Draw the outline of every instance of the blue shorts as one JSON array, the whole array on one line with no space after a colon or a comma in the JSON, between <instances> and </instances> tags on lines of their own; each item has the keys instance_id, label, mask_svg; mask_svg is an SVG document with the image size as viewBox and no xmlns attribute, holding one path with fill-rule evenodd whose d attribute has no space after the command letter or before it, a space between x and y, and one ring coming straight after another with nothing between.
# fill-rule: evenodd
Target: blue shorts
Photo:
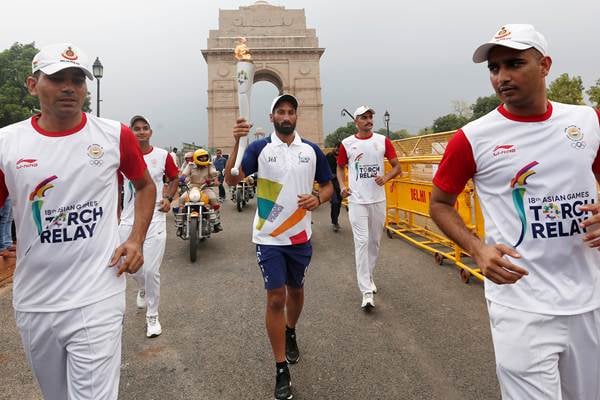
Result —
<instances>
[{"instance_id":1,"label":"blue shorts","mask_svg":"<svg viewBox=\"0 0 600 400\"><path fill-rule=\"evenodd\" d=\"M309 266L312 255L312 246L310 242L303 243L305 244L280 246L270 245L256 245L256 251L258 263L262 272L265 284L265 289L269 290L281 288L285 285L295 288L303 288L305 274Z\"/></svg>"}]
</instances>

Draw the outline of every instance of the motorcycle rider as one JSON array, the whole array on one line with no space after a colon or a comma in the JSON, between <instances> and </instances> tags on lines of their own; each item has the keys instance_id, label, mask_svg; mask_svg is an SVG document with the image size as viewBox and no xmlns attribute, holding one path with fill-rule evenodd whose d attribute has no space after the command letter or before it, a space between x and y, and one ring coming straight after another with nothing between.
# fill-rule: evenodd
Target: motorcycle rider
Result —
<instances>
[{"instance_id":1,"label":"motorcycle rider","mask_svg":"<svg viewBox=\"0 0 600 400\"><path fill-rule=\"evenodd\" d=\"M205 185L202 191L209 199L209 203L216 215L216 221L213 227L214 232L219 232L223 229L221 225L219 212L220 206L217 196L212 187L219 186L218 173L211 162L209 153L204 149L197 149L193 154L191 163L188 163L182 173L182 176L188 184L188 188L195 187L199 187ZM181 209L184 205L188 196L187 191L181 195L179 205Z\"/></svg>"}]
</instances>

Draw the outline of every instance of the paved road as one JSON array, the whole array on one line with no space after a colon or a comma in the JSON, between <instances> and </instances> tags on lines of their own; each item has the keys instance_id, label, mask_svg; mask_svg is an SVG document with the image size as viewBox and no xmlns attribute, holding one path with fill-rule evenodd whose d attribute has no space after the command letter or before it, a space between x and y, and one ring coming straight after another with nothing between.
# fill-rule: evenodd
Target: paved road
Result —
<instances>
[{"instance_id":1,"label":"paved road","mask_svg":"<svg viewBox=\"0 0 600 400\"><path fill-rule=\"evenodd\" d=\"M298 339L302 357L300 363L290 367L297 400L336 399L494 400L500 397L495 374L492 347L482 285L476 282L466 285L459 280L453 267L435 265L431 256L397 239L383 238L381 254L375 277L379 292L376 296L376 310L369 315L362 312L355 278L352 237L345 211L342 216L342 232L333 233L328 222L329 208L325 206L314 214L314 258L307 278L305 309L298 328ZM224 207L224 232L201 244L199 262L192 264L187 260L186 243L175 237L171 228L162 270L162 298L160 318L164 334L155 339L145 339L144 314L135 308L135 283L130 279L127 291L128 302L123 341L123 362L120 399L244 399L259 400L272 398L274 366L264 328L264 292L250 237L250 229L255 202L239 214L230 201ZM10 303L10 287L0 291L0 399L40 399L21 348Z\"/></svg>"}]
</instances>

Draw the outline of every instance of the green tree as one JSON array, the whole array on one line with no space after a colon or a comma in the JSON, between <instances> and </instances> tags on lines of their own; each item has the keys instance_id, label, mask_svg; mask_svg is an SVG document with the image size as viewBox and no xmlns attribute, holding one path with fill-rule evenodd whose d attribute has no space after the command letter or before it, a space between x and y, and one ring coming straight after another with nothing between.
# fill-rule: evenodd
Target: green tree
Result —
<instances>
[{"instance_id":1,"label":"green tree","mask_svg":"<svg viewBox=\"0 0 600 400\"><path fill-rule=\"evenodd\" d=\"M333 132L326 136L324 143L326 147L333 147L347 137L356 134L358 130L353 122L348 122L346 126L339 127Z\"/></svg>"},{"instance_id":2,"label":"green tree","mask_svg":"<svg viewBox=\"0 0 600 400\"><path fill-rule=\"evenodd\" d=\"M388 132L386 128L380 128L374 132L377 133L387 137L388 136ZM396 140L396 137L395 132L391 131L389 133L389 138L392 140Z\"/></svg>"},{"instance_id":3,"label":"green tree","mask_svg":"<svg viewBox=\"0 0 600 400\"><path fill-rule=\"evenodd\" d=\"M553 81L550 84L548 88L548 98L551 100L568 104L584 104L583 97L583 92L584 88L581 76L574 76L571 79L567 73L563 73Z\"/></svg>"},{"instance_id":4,"label":"green tree","mask_svg":"<svg viewBox=\"0 0 600 400\"><path fill-rule=\"evenodd\" d=\"M431 127L425 127L421 129L420 129L417 134L418 136L422 135L426 135L434 133Z\"/></svg>"},{"instance_id":5,"label":"green tree","mask_svg":"<svg viewBox=\"0 0 600 400\"><path fill-rule=\"evenodd\" d=\"M38 50L33 42L28 44L14 43L10 48L0 52L0 128L30 117L33 114L39 109L39 103L37 98L29 94L26 84L26 79L31 73L31 62ZM90 97L88 93L84 102L83 111L90 112Z\"/></svg>"},{"instance_id":6,"label":"green tree","mask_svg":"<svg viewBox=\"0 0 600 400\"><path fill-rule=\"evenodd\" d=\"M412 135L406 129L402 129L391 133L390 135L390 139L393 140L397 140L405 138L412 137Z\"/></svg>"},{"instance_id":7,"label":"green tree","mask_svg":"<svg viewBox=\"0 0 600 400\"><path fill-rule=\"evenodd\" d=\"M27 77L31 72L31 60L38 51L35 47L35 43L23 44L15 43L10 48L0 52L0 128L27 118L33 114L35 109L39 109L39 104L36 98L29 94L25 82Z\"/></svg>"},{"instance_id":8,"label":"green tree","mask_svg":"<svg viewBox=\"0 0 600 400\"><path fill-rule=\"evenodd\" d=\"M501 103L500 99L494 94L486 97L479 97L471 107L472 113L471 120L477 119L485 115L499 106Z\"/></svg>"},{"instance_id":9,"label":"green tree","mask_svg":"<svg viewBox=\"0 0 600 400\"><path fill-rule=\"evenodd\" d=\"M591 86L586 92L586 93L589 97L590 100L595 108L600 108L600 79L598 79L595 85Z\"/></svg>"},{"instance_id":10,"label":"green tree","mask_svg":"<svg viewBox=\"0 0 600 400\"><path fill-rule=\"evenodd\" d=\"M450 131L455 130L461 127L466 124L470 120L466 117L455 114L448 114L437 118L433 123L432 128L434 133Z\"/></svg>"}]
</instances>

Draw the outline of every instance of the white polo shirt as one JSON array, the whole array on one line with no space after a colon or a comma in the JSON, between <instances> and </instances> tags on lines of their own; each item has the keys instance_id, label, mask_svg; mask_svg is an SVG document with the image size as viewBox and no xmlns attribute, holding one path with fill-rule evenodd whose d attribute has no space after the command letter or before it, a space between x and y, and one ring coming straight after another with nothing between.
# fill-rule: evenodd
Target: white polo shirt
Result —
<instances>
[{"instance_id":1,"label":"white polo shirt","mask_svg":"<svg viewBox=\"0 0 600 400\"><path fill-rule=\"evenodd\" d=\"M579 225L588 215L580 210L581 205L597 203L597 185L594 173L600 173L600 116L590 107L550 102L546 113L540 116L522 117L512 115L502 106L462 128L449 143L433 182L443 192L459 194L471 176L480 199L485 221L485 239L488 244L503 244L514 247L521 255L520 259L507 258L513 263L526 269L530 273L514 284L498 285L485 279L485 293L487 299L506 306L526 311L554 315L570 315L586 312L600 307L600 253L584 244L585 230Z\"/></svg>"},{"instance_id":2,"label":"white polo shirt","mask_svg":"<svg viewBox=\"0 0 600 400\"><path fill-rule=\"evenodd\" d=\"M311 238L311 212L298 207L298 195L311 194L314 181L323 184L331 180L332 175L326 159L323 153L317 145L300 137L298 133L294 132L294 140L289 146L280 140L274 132L268 137L251 143L245 151L241 165L243 171L246 176L258 172L257 189L257 211L254 219L253 238L254 243L264 245L289 245L307 243Z\"/></svg>"}]
</instances>

